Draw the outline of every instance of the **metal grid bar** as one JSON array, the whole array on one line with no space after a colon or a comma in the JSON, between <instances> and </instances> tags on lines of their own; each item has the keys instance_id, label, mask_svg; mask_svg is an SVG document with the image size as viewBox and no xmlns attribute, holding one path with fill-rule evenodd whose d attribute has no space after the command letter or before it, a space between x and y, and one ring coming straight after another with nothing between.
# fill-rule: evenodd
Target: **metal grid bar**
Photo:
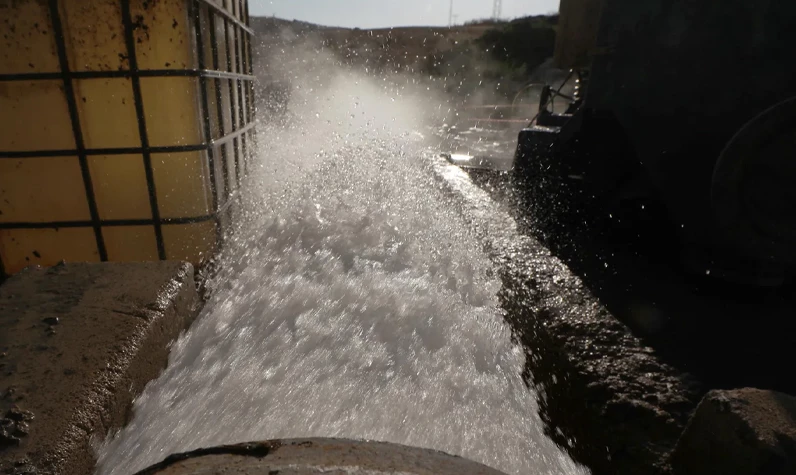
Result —
<instances>
[{"instance_id":1,"label":"metal grid bar","mask_svg":"<svg viewBox=\"0 0 796 475\"><path fill-rule=\"evenodd\" d=\"M238 67L237 72L242 73L245 69L243 50L244 44L243 39L244 33L239 28L235 28L236 59ZM238 95L239 101L238 108L241 122L246 123L249 119L244 106L246 100L245 93L246 89L241 82L237 82ZM239 168L243 171L244 177L247 171L247 165L248 145L244 134L239 140L241 156L240 157ZM238 0L238 10L242 16L243 11L239 1Z\"/></svg>"},{"instance_id":2,"label":"metal grid bar","mask_svg":"<svg viewBox=\"0 0 796 475\"><path fill-rule=\"evenodd\" d=\"M77 221L60 221L38 222L0 222L0 229L48 229L71 228L88 227L92 226L93 221L79 220ZM192 224L218 220L218 213L204 215L189 217L170 218L166 217L159 220L160 225L169 225ZM151 219L110 219L98 221L102 227L148 226L154 225L155 221ZM230 205L231 201L219 210L221 212L225 211ZM238 195L237 191L233 196Z\"/></svg>"},{"instance_id":3,"label":"metal grid bar","mask_svg":"<svg viewBox=\"0 0 796 475\"><path fill-rule=\"evenodd\" d=\"M238 73L243 73L248 75L248 64L246 60L246 36L243 30L237 29L236 42L239 41L237 52L239 55L239 68ZM250 89L239 82L238 83L242 117L243 122L247 123L251 118L248 107L249 102L251 99L248 95ZM250 141L245 133L240 139L243 154L242 159L242 166L244 175L248 174L248 168L250 149ZM245 17L245 0L238 0L238 10L241 16L248 24L248 20Z\"/></svg>"},{"instance_id":4,"label":"metal grid bar","mask_svg":"<svg viewBox=\"0 0 796 475\"><path fill-rule=\"evenodd\" d=\"M245 36L246 52L245 50L247 69L244 71L249 75L254 75L252 52L252 35ZM247 82L249 91L247 95L248 103L248 120L253 122L255 115L255 106L254 83L253 81ZM244 20L246 24L250 24L250 17L248 3L246 0L241 0L244 7ZM256 145L257 139L256 129L252 129L250 136L251 144L250 144L252 152ZM248 161L250 157L248 154L246 157L245 172L248 173Z\"/></svg>"},{"instance_id":5,"label":"metal grid bar","mask_svg":"<svg viewBox=\"0 0 796 475\"><path fill-rule=\"evenodd\" d=\"M221 16L222 16L227 20L237 25L242 29L251 35L254 35L254 31L248 26L236 18L225 9L221 7L209 0L197 0L200 2L208 6L208 8L214 11ZM246 23L249 23L249 19L247 15Z\"/></svg>"},{"instance_id":6,"label":"metal grid bar","mask_svg":"<svg viewBox=\"0 0 796 475\"><path fill-rule=\"evenodd\" d=\"M226 134L225 129L223 110L223 99L221 89L221 78L214 78L215 89L216 109L219 132L222 136ZM213 68L219 71L218 44L216 34L216 29L215 16L211 14L209 17L209 25L211 49ZM230 190L228 167L228 159L225 146L219 147L221 156L224 191L223 197L225 201L229 198Z\"/></svg>"},{"instance_id":7,"label":"metal grid bar","mask_svg":"<svg viewBox=\"0 0 796 475\"><path fill-rule=\"evenodd\" d=\"M149 219L100 220L100 224L104 227L123 226L137 226L161 224L189 224L203 222L215 219L215 215L211 214L197 217L175 218L163 218L157 221ZM43 229L64 228L87 227L92 226L93 221L58 221L54 222L0 222L0 229Z\"/></svg>"},{"instance_id":8,"label":"metal grid bar","mask_svg":"<svg viewBox=\"0 0 796 475\"><path fill-rule=\"evenodd\" d=\"M130 0L120 0L129 70L113 71L72 71L69 67L58 0L48 0L52 20L60 66L60 72L0 74L0 82L57 80L63 82L75 143L75 150L0 151L0 159L12 159L78 156L91 217L90 221L18 222L0 222L0 229L41 229L90 227L94 230L101 261L109 260L102 233L102 227L125 226L154 226L159 259L167 258L161 225L199 223L209 221L216 221L216 236L219 243L223 240L220 219L239 192L230 190L225 146L232 141L236 156L236 175L240 186L240 166L237 142L246 143L247 134L254 134L253 109L254 105L253 84L255 79L250 62L240 62L240 52L236 45L236 68L232 69L228 34L224 35L227 48L227 71L219 69L218 44L215 40L215 28L217 17L224 20L224 32L229 32L230 23L238 41L238 32L245 37L249 61L251 57L251 37L253 30L247 26L249 22L247 1L239 0L237 10L233 4L231 12L207 0L188 0L188 15L193 21L197 60L196 69L170 69L140 70L137 59ZM131 79L141 147L130 147L86 149L73 87L74 79L125 78ZM199 144L152 147L149 142L140 79L144 77L194 77L198 79L204 142ZM202 216L175 218L164 218L160 216L152 164L152 154L162 154L199 151L206 152L212 199L212 213ZM138 154L143 157L152 219L101 220L99 214L88 162L88 156ZM213 139L207 91L209 80L213 80L216 85L217 110L221 134L219 139ZM226 134L222 112L220 81L228 81L232 116L232 129ZM213 69L207 69L202 24L203 8L208 16L213 57ZM226 203L219 203L216 176L216 149L220 149L222 154ZM251 92L244 101L241 94L234 101L233 80L239 91L246 85ZM244 102L250 114L244 116L242 110ZM236 18L237 12L243 19Z\"/></svg>"},{"instance_id":9,"label":"metal grid bar","mask_svg":"<svg viewBox=\"0 0 796 475\"><path fill-rule=\"evenodd\" d=\"M112 71L69 71L65 73L57 72L29 73L7 74L0 74L0 82L44 80L59 80L65 77L72 79L130 78L135 74L132 70L114 70ZM247 74L242 74L226 71L219 71L203 69L186 69L182 70L166 69L153 69L151 70L139 70L136 75L139 77L208 77L213 78L236 79L246 81L251 81L255 80L255 76Z\"/></svg>"},{"instance_id":10,"label":"metal grid bar","mask_svg":"<svg viewBox=\"0 0 796 475\"><path fill-rule=\"evenodd\" d=\"M57 0L49 0L49 8L53 30L56 40L57 51L66 99L79 163L91 219L89 226L93 227L99 258L103 261L107 261L107 252L102 233L97 203L86 153L72 81L67 75L70 70L65 44L65 39Z\"/></svg>"},{"instance_id":11,"label":"metal grid bar","mask_svg":"<svg viewBox=\"0 0 796 475\"><path fill-rule=\"evenodd\" d=\"M237 120L235 94L234 93L235 88L232 81L227 81L230 107L230 117L232 130L237 130ZM226 55L226 61L227 71L233 72L232 57L229 38L229 23L225 22L224 27L224 31ZM238 188L241 184L241 180L239 164L239 151L237 147L237 140L233 140L232 144L233 152L233 158L235 165L235 177ZM236 63L235 71L236 73L238 68Z\"/></svg>"},{"instance_id":12,"label":"metal grid bar","mask_svg":"<svg viewBox=\"0 0 796 475\"><path fill-rule=\"evenodd\" d=\"M205 69L205 63L204 42L201 21L201 9L193 2L189 2L190 14L193 18L194 22L195 40L195 48L197 53L198 69ZM207 95L207 77L199 77L200 85L200 91L201 111L204 135L206 139L212 138L212 130L209 113L209 105ZM212 208L214 214L219 210L219 202L216 178L214 147L208 145L206 153L208 158L209 177L212 197Z\"/></svg>"},{"instance_id":13,"label":"metal grid bar","mask_svg":"<svg viewBox=\"0 0 796 475\"><path fill-rule=\"evenodd\" d=\"M116 148L83 149L83 151L87 156L110 155L141 154L146 150L153 154L188 152L208 150L214 146L219 146L245 134L247 132L254 128L255 124L252 122L239 129L218 139L210 141L204 144L200 144L169 146L130 147ZM0 151L0 159L41 158L73 156L78 155L79 151L75 149L57 149L55 150L13 151Z\"/></svg>"},{"instance_id":14,"label":"metal grid bar","mask_svg":"<svg viewBox=\"0 0 796 475\"><path fill-rule=\"evenodd\" d=\"M247 132L254 130L255 125L252 121L245 126L217 140L210 141L210 146L217 146L228 142L235 139L240 136Z\"/></svg>"},{"instance_id":15,"label":"metal grid bar","mask_svg":"<svg viewBox=\"0 0 796 475\"><path fill-rule=\"evenodd\" d=\"M244 33L238 28L235 28L234 32L235 36L235 45L236 69L236 73L242 73L244 69L241 39ZM238 102L237 106L238 114L241 123L245 123L248 119L244 107L244 89L241 81L236 82ZM245 175L246 165L247 145L244 136L238 139L239 147L235 147L239 154L238 159L238 170L242 170ZM242 7L238 1L238 12L242 14Z\"/></svg>"},{"instance_id":16,"label":"metal grid bar","mask_svg":"<svg viewBox=\"0 0 796 475\"><path fill-rule=\"evenodd\" d=\"M143 102L139 72L131 12L130 0L121 0L122 10L122 21L124 28L125 40L130 71L134 73L131 78L139 132L151 211L153 220L159 259L166 260L165 246L160 219L160 214L152 164L150 147Z\"/></svg>"}]
</instances>

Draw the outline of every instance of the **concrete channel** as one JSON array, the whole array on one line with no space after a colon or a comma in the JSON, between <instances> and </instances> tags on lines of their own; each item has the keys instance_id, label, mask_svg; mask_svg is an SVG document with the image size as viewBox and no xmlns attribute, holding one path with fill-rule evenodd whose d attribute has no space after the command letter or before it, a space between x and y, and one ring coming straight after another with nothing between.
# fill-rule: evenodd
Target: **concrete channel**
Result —
<instances>
[{"instance_id":1,"label":"concrete channel","mask_svg":"<svg viewBox=\"0 0 796 475\"><path fill-rule=\"evenodd\" d=\"M685 376L657 359L654 352L613 316L579 279L563 263L538 241L521 233L516 223L505 209L501 210L488 194L473 183L467 173L441 159L436 159L435 169L441 184L456 196L465 219L476 228L500 270L503 287L501 301L508 320L528 353L526 375L528 382L537 388L542 398L540 408L550 436L595 473L659 473L699 398L698 390Z\"/></svg>"},{"instance_id":2,"label":"concrete channel","mask_svg":"<svg viewBox=\"0 0 796 475\"><path fill-rule=\"evenodd\" d=\"M752 336L744 341L734 337L734 322L714 336L727 340L716 344L700 328L715 320L699 313L716 311L713 299L684 295L662 277L655 277L653 266L646 266L640 271L653 273L641 280L658 282L684 312L680 319L693 319L688 328L674 327L694 333L683 335L684 353L698 375L683 370L682 364L646 330L656 320L679 321L670 315L651 315L647 325L627 321L613 312L603 299L604 289L594 287L594 278L586 282L584 270L563 261L565 254L537 237L538 224L519 223L516 212L527 218L528 202L519 201L509 173L471 169L466 171L439 157L434 168L439 181L460 203L459 210L478 233L499 269L503 286L500 299L508 322L528 352L526 381L541 394L540 410L548 435L596 474L723 474L790 473L796 466L796 398L780 391L746 388L709 390L716 387L738 388L745 381L757 381L764 387L790 388L791 381L762 368L760 358L747 356L747 361L738 364L734 378L704 372L731 371L730 361L744 357L742 341L755 345L780 338ZM763 304L740 301L730 315L754 308L767 320L781 313L784 303L776 297ZM693 345L721 355L730 344L737 356L716 361L693 354ZM788 334L788 320L779 320L775 327ZM769 354L777 355L784 346L774 344ZM567 246L584 245L575 241Z\"/></svg>"},{"instance_id":3,"label":"concrete channel","mask_svg":"<svg viewBox=\"0 0 796 475\"><path fill-rule=\"evenodd\" d=\"M453 197L460 214L477 235L497 269L503 287L498 296L505 316L526 352L525 381L540 394L539 409L548 435L595 474L703 474L706 451L726 459L728 453L739 454L729 466L739 470L725 473L789 473L793 459L787 442L796 436L792 423L776 415L796 407L789 396L763 391L711 392L699 406L696 417L688 423L705 390L690 376L665 363L625 325L615 318L570 269L537 240L520 232L514 219L462 170L431 154L427 155L438 183ZM94 471L96 444L129 420L132 401L166 364L171 343L193 320L201 305L192 265L175 262L129 264L60 264L51 268L30 268L10 278L0 289L0 386L2 393L0 472L12 474L84 474ZM243 473L305 473L353 464L374 470L366 473L446 473L441 467L463 473L498 473L488 468L440 453L393 445L319 439L272 441L205 449L171 457L141 473L194 473L234 466ZM750 437L716 439L711 427L724 425Z\"/></svg>"},{"instance_id":4,"label":"concrete channel","mask_svg":"<svg viewBox=\"0 0 796 475\"><path fill-rule=\"evenodd\" d=\"M498 471L462 458L435 451L379 442L313 438L276 440L205 449L169 457L161 463L142 471L138 475L184 475L202 473L226 473L233 469L235 473L257 475L263 474L302 475L329 473L338 473L370 475L390 474L431 475L502 475Z\"/></svg>"},{"instance_id":5,"label":"concrete channel","mask_svg":"<svg viewBox=\"0 0 796 475\"><path fill-rule=\"evenodd\" d=\"M516 386L538 405L545 436L520 446L521 460L533 456L525 448L540 440L553 441L595 475L694 475L702 473L788 475L796 472L796 399L779 392L747 388L709 391L712 382L697 378L666 360L607 304L549 245L522 229L515 215L461 169L428 152L423 161L430 163L436 180L483 247L501 286L497 296L499 311L511 328L512 341L525 351L525 368ZM166 368L173 342L194 322L203 304L192 264L166 261L146 263L63 263L50 267L29 266L0 285L0 472L12 475L85 475L97 470L97 447L133 419L133 403ZM500 474L495 469L441 452L379 442L319 438L283 439L199 449L172 455L140 474L223 473L281 474L320 473ZM149 30L164 29L171 45L204 45L202 21L243 22L242 8L229 13L210 0L197 3L196 31L191 31L188 14L179 2L142 2L139 10L121 9L118 20L126 33L125 54L110 50L109 57L134 69L136 44L149 40ZM254 135L253 94L245 94L246 100L231 101L232 91L253 88L250 62L221 73L238 81L218 109L229 106L248 121L227 137L211 136L210 114L203 112L202 146L210 152L217 141L232 141L235 168L206 190L209 197L219 189L238 190L251 152L243 146ZM179 216L186 227L212 219L212 226L179 228L181 232L164 235L159 218L153 217L153 248L159 259L204 260L231 218L227 215ZM39 221L15 223L20 236L35 227L50 245L47 250L29 240L14 245L12 273L31 263L54 264L60 228ZM169 105L150 126L157 131L176 129L165 112L188 109L201 101L207 110L207 79L201 75L202 92ZM369 157L376 161L405 151L394 135L364 136L363 144L381 143L383 155ZM73 118L61 121L67 137L79 129L74 119L96 102L66 95ZM100 211L91 224L77 222L97 239L97 260L109 259L101 235ZM71 87L72 79L43 73L48 86L59 95ZM55 0L48 11L36 11L59 32L62 27ZM70 260L89 260L96 257L75 239ZM10 131L32 108L15 100ZM40 137L31 135L22 156L37 157ZM138 191L154 191L152 169L141 175ZM28 187L20 186L14 199L17 206L29 205ZM143 209L158 210L155 193L143 193ZM84 126L102 131L107 122L98 115ZM203 167L194 177L201 189L210 182ZM459 307L448 313L445 330L455 326ZM471 380L461 377L453 388L463 394ZM412 313L409 328L426 316L423 309ZM87 76L120 79L112 69ZM67 72L66 51L52 60ZM170 70L155 69L154 81L173 75ZM351 188L353 171L338 181ZM126 107L144 109L139 96ZM370 226L371 219L361 219L357 233ZM80 28L90 15L74 15ZM358 184L372 192L365 175ZM148 415L162 420L164 412L150 411ZM787 298L778 310L791 312ZM142 136L140 153L150 154ZM251 287L264 285L256 273ZM451 348L467 339L449 342L440 337ZM96 201L88 185L86 200ZM167 150L182 150L183 145L168 145ZM487 403L481 421L491 416ZM43 33L40 46L51 47ZM50 169L56 182L67 182ZM59 216L46 222L67 223ZM334 329L345 334L352 326ZM152 445L166 454L163 444ZM65 89L52 80L64 80ZM417 227L402 233L420 233ZM132 180L120 180L134 188Z\"/></svg>"},{"instance_id":6,"label":"concrete channel","mask_svg":"<svg viewBox=\"0 0 796 475\"><path fill-rule=\"evenodd\" d=\"M133 400L167 363L170 342L194 320L200 305L192 265L176 262L151 263L61 264L51 268L30 268L12 277L0 287L0 384L0 404L4 417L0 422L0 473L70 474L81 475L91 473L96 462L92 445L127 422Z\"/></svg>"}]
</instances>

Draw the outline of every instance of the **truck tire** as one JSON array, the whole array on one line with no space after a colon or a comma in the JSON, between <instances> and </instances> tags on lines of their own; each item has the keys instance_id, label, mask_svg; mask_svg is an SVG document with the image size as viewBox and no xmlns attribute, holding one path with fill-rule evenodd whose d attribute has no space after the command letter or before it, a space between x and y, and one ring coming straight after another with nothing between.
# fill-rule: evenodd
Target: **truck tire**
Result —
<instances>
[{"instance_id":1,"label":"truck tire","mask_svg":"<svg viewBox=\"0 0 796 475\"><path fill-rule=\"evenodd\" d=\"M745 124L726 145L715 166L712 178L711 199L715 219L722 237L730 245L745 255L758 261L791 265L796 264L796 97L792 97L769 108Z\"/></svg>"}]
</instances>

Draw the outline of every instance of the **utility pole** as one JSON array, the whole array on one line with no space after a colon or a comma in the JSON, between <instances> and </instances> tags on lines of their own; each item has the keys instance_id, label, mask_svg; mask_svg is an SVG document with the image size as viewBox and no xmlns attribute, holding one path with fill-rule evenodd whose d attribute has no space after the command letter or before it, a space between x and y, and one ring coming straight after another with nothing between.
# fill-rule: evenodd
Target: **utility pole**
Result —
<instances>
[{"instance_id":1,"label":"utility pole","mask_svg":"<svg viewBox=\"0 0 796 475\"><path fill-rule=\"evenodd\" d=\"M494 21L498 21L501 19L502 15L502 0L493 0L493 19Z\"/></svg>"},{"instance_id":2,"label":"utility pole","mask_svg":"<svg viewBox=\"0 0 796 475\"><path fill-rule=\"evenodd\" d=\"M449 17L449 28L453 26L453 10L454 0L450 0Z\"/></svg>"}]
</instances>

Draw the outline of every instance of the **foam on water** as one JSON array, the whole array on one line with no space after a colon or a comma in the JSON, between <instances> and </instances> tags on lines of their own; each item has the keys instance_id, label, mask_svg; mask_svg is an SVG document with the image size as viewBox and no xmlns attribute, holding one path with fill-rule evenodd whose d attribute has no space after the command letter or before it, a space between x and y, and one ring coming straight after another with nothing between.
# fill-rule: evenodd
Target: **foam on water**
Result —
<instances>
[{"instance_id":1,"label":"foam on water","mask_svg":"<svg viewBox=\"0 0 796 475\"><path fill-rule=\"evenodd\" d=\"M173 453L207 446L273 438L323 436L381 440L436 449L463 456L513 474L572 474L585 472L544 435L534 392L521 379L525 355L513 342L496 301L500 283L493 275L492 265L434 181L430 167L421 160L423 143L417 139L424 110L407 97L398 104L378 87L344 75L306 97L294 126L271 137L260 156L261 166L255 174L246 221L223 254L220 274L212 280L213 295L195 324L173 346L166 371L135 401L133 421L99 447L99 474L130 474Z\"/></svg>"}]
</instances>

